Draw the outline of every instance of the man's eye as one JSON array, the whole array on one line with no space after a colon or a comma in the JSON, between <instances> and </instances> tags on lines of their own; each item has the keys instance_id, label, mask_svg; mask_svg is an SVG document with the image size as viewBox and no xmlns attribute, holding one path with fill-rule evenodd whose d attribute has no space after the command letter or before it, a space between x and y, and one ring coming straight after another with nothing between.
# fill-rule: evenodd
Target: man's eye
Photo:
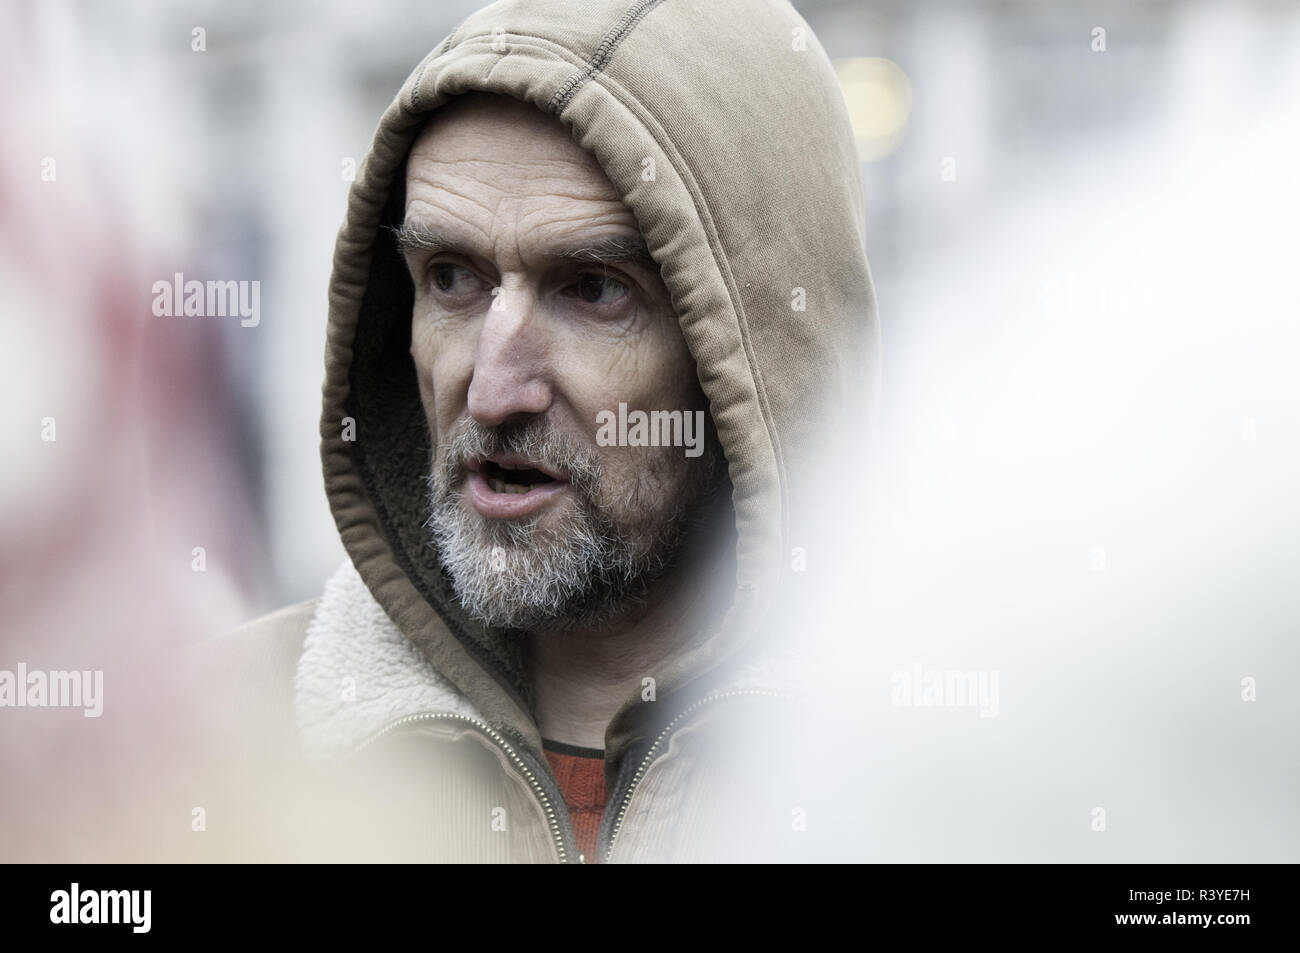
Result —
<instances>
[{"instance_id":1,"label":"man's eye","mask_svg":"<svg viewBox=\"0 0 1300 953\"><path fill-rule=\"evenodd\" d=\"M585 302L592 304L610 304L623 298L628 292L627 286L617 280L604 275L594 274L588 274L579 276L573 287L574 293Z\"/></svg>"},{"instance_id":2,"label":"man's eye","mask_svg":"<svg viewBox=\"0 0 1300 953\"><path fill-rule=\"evenodd\" d=\"M468 293L474 289L474 284L478 279L468 268L450 263L435 263L430 269L434 285L440 291L446 294L456 295Z\"/></svg>"}]
</instances>

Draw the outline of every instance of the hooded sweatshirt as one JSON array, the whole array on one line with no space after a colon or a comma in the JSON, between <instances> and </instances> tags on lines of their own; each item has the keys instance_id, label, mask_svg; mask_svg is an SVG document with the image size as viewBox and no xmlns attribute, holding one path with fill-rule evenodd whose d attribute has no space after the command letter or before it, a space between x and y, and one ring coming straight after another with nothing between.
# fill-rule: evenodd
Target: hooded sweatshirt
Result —
<instances>
[{"instance_id":1,"label":"hooded sweatshirt","mask_svg":"<svg viewBox=\"0 0 1300 953\"><path fill-rule=\"evenodd\" d=\"M254 729L269 772L295 758L312 767L310 810L291 783L254 799L263 815L302 817L337 801L389 830L358 835L348 857L577 862L573 828L537 729L527 653L518 634L487 629L460 608L426 529L431 439L409 350L414 288L390 228L403 220L406 153L430 115L455 96L478 92L517 98L556 118L597 161L633 213L671 297L724 454L734 516L723 614L655 675L654 690L632 692L607 728L604 750L607 803L597 844L603 860L773 859L803 810L775 789L799 779L773 751L800 749L798 664L816 591L800 575L803 547L841 519L830 488L848 483L860 498L876 390L876 305L865 252L863 195L853 136L832 66L808 26L784 0L504 0L471 15L416 66L383 116L352 188L332 272L320 432L326 493L350 561L328 582L324 595L209 643L204 673L238 686L222 695ZM781 819L739 819L756 801L756 784L773 797ZM266 840L254 821L243 821L237 856ZM306 828L285 855L324 857ZM339 776L365 791L325 796ZM837 477L826 472L831 456L845 468Z\"/></svg>"}]
</instances>

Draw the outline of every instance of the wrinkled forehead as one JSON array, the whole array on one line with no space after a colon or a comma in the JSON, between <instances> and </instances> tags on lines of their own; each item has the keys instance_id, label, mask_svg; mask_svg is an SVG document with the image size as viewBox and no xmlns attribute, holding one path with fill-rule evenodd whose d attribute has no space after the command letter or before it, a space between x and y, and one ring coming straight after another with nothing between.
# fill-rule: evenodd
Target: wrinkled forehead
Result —
<instances>
[{"instance_id":1,"label":"wrinkled forehead","mask_svg":"<svg viewBox=\"0 0 1300 953\"><path fill-rule=\"evenodd\" d=\"M455 98L433 113L412 144L406 167L408 209L413 198L429 198L432 191L474 188L484 193L479 200L489 202L495 197L539 197L572 198L621 203L621 197L592 155L574 142L568 127L530 104L507 97L476 93Z\"/></svg>"}]
</instances>

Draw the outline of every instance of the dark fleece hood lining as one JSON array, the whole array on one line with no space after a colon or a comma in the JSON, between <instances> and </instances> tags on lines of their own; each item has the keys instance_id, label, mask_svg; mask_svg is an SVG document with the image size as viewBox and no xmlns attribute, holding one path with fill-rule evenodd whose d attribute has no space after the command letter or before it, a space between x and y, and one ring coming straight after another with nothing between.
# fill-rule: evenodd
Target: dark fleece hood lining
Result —
<instances>
[{"instance_id":1,"label":"dark fleece hood lining","mask_svg":"<svg viewBox=\"0 0 1300 953\"><path fill-rule=\"evenodd\" d=\"M401 225L405 203L405 161L397 171L373 245L371 263L354 339L346 409L357 423L351 455L398 565L470 655L496 679L523 709L533 711L534 696L528 671L526 641L517 633L488 629L456 610L459 605L426 525L430 513L427 477L431 460L432 440L419 393L415 364L410 354L410 322L414 301L414 288L389 226ZM426 658L436 659L429 645L420 645L418 636L413 640Z\"/></svg>"}]
</instances>

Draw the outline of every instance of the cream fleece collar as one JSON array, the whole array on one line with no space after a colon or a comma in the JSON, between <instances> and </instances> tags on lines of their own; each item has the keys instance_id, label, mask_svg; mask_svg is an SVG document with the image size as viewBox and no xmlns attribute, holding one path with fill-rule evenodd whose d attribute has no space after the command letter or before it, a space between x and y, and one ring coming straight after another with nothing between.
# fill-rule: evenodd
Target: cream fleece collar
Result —
<instances>
[{"instance_id":1,"label":"cream fleece collar","mask_svg":"<svg viewBox=\"0 0 1300 953\"><path fill-rule=\"evenodd\" d=\"M349 560L330 577L306 634L295 677L295 716L300 746L308 759L325 760L345 754L391 722L406 715L429 711L450 712L481 720L481 714L428 661L387 617Z\"/></svg>"},{"instance_id":2,"label":"cream fleece collar","mask_svg":"<svg viewBox=\"0 0 1300 953\"><path fill-rule=\"evenodd\" d=\"M294 708L299 744L304 755L311 760L329 760L346 754L390 723L405 716L426 712L445 712L485 721L477 709L449 680L439 673L386 615L349 560L330 577L306 634L295 676ZM804 664L792 655L772 656L735 671L717 691L760 690L805 695L807 683Z\"/></svg>"}]
</instances>

